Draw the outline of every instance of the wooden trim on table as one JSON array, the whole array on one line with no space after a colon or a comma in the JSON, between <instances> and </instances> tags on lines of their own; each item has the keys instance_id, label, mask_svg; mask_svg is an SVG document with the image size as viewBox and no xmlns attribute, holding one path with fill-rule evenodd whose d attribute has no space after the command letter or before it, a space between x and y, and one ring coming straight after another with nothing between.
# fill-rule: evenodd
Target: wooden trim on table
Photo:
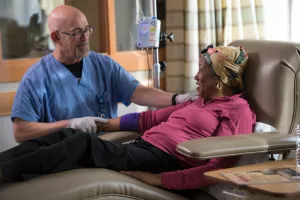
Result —
<instances>
[{"instance_id":1,"label":"wooden trim on table","mask_svg":"<svg viewBox=\"0 0 300 200\"><path fill-rule=\"evenodd\" d=\"M117 49L116 44L117 44L116 39L117 41L116 35L116 31L115 14L115 5L114 0L105 0L107 4L107 12L108 12L107 16L108 28L107 26L108 42L109 42L108 47L108 51L107 51L109 55L114 55L117 51Z\"/></svg>"},{"instance_id":2,"label":"wooden trim on table","mask_svg":"<svg viewBox=\"0 0 300 200\"><path fill-rule=\"evenodd\" d=\"M19 82L22 78L24 74L28 69L30 66L37 62L40 58L26 58L22 59L4 60L0 61L0 83L11 82Z\"/></svg>"},{"instance_id":3,"label":"wooden trim on table","mask_svg":"<svg viewBox=\"0 0 300 200\"><path fill-rule=\"evenodd\" d=\"M1 34L1 30L0 33L0 64L3 58L2 55L2 47ZM0 66L1 68L1 64Z\"/></svg>"},{"instance_id":4,"label":"wooden trim on table","mask_svg":"<svg viewBox=\"0 0 300 200\"><path fill-rule=\"evenodd\" d=\"M0 61L0 83L11 82L20 82L24 74L28 69L32 65L41 59L39 58L23 58L25 59L5 60ZM113 55L109 56L117 62L126 70L130 72L142 70L148 70L148 62L149 60L149 65L151 69L152 63L152 58L150 54L148 56L149 59L147 61L147 56L145 52L146 51L130 51L126 52L118 52Z\"/></svg>"},{"instance_id":5,"label":"wooden trim on table","mask_svg":"<svg viewBox=\"0 0 300 200\"><path fill-rule=\"evenodd\" d=\"M0 67L4 68L7 67L19 67L17 68L23 67L27 67L32 65L41 59L42 58L23 58L21 59L16 59L2 60L2 62L0 62Z\"/></svg>"},{"instance_id":6,"label":"wooden trim on table","mask_svg":"<svg viewBox=\"0 0 300 200\"><path fill-rule=\"evenodd\" d=\"M108 41L109 35L107 31L108 23L108 4L107 0L103 0L99 1L99 10L98 14L99 20L99 34L101 34L97 37L99 37L99 48L100 52L107 52L109 48L109 44Z\"/></svg>"},{"instance_id":7,"label":"wooden trim on table","mask_svg":"<svg viewBox=\"0 0 300 200\"><path fill-rule=\"evenodd\" d=\"M16 92L14 91L12 92L1 92L0 95L0 116L7 116L11 115L11 112L14 99Z\"/></svg>"},{"instance_id":8,"label":"wooden trim on table","mask_svg":"<svg viewBox=\"0 0 300 200\"><path fill-rule=\"evenodd\" d=\"M118 52L112 55L110 55L110 57L120 64L123 68L130 72L134 71L147 70L149 69L149 66L151 68L153 61L152 62L152 57L149 53L148 57L148 61L147 59L147 55L145 51L130 51L126 52Z\"/></svg>"}]
</instances>

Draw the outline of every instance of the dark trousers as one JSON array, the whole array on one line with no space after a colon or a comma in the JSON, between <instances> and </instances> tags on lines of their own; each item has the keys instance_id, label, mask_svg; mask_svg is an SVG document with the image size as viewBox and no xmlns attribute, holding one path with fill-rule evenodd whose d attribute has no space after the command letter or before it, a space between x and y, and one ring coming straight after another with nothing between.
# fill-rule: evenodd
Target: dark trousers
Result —
<instances>
[{"instance_id":1,"label":"dark trousers","mask_svg":"<svg viewBox=\"0 0 300 200\"><path fill-rule=\"evenodd\" d=\"M98 138L98 136L69 129L63 129L46 136L25 142L9 150L0 153L0 168L2 172L1 182L20 181L29 176L38 176L42 174L46 174L81 168L94 168L92 167L106 168L118 171L135 170L145 171L155 173L178 170L182 168L178 160L174 157L166 153L142 139L133 144L120 144L102 140Z\"/></svg>"}]
</instances>

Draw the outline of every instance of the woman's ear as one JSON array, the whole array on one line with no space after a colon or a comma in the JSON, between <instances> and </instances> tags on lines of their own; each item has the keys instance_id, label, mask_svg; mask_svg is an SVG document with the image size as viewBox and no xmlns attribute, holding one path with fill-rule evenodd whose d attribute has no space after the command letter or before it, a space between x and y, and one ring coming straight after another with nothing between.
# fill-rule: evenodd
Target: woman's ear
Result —
<instances>
[{"instance_id":1,"label":"woman's ear","mask_svg":"<svg viewBox=\"0 0 300 200\"><path fill-rule=\"evenodd\" d=\"M220 82L218 82L216 87L217 87L218 90L221 90L222 88L222 83Z\"/></svg>"},{"instance_id":2,"label":"woman's ear","mask_svg":"<svg viewBox=\"0 0 300 200\"><path fill-rule=\"evenodd\" d=\"M219 76L215 75L216 77L216 85L218 85L222 86L223 83L222 82L221 78Z\"/></svg>"}]
</instances>

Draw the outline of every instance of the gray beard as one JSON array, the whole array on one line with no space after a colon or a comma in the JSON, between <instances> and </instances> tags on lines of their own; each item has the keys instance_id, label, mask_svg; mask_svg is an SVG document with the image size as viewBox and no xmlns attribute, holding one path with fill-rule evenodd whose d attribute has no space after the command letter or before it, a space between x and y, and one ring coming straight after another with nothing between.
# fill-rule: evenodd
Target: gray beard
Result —
<instances>
[{"instance_id":1,"label":"gray beard","mask_svg":"<svg viewBox=\"0 0 300 200\"><path fill-rule=\"evenodd\" d=\"M89 54L90 50L90 46L88 44L87 48L83 49L81 49L77 47L76 46L75 53L75 54L77 58L81 58L85 57Z\"/></svg>"}]
</instances>

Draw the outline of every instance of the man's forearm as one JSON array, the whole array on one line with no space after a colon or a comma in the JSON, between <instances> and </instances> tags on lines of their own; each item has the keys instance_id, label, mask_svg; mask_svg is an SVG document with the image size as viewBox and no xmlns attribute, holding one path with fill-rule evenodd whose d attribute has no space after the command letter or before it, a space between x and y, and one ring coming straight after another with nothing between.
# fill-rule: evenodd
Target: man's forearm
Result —
<instances>
[{"instance_id":1,"label":"man's forearm","mask_svg":"<svg viewBox=\"0 0 300 200\"><path fill-rule=\"evenodd\" d=\"M132 96L131 101L139 105L146 106L158 107L160 108L167 107L172 105L172 96L175 94L171 93L165 92L161 90L154 88L150 88L145 86L139 85L136 89Z\"/></svg>"},{"instance_id":2,"label":"man's forearm","mask_svg":"<svg viewBox=\"0 0 300 200\"><path fill-rule=\"evenodd\" d=\"M33 139L47 135L62 128L66 128L68 123L68 120L64 120L52 123L29 122L19 119L15 119L13 126L14 126L14 134L15 140L19 143L21 143L31 139Z\"/></svg>"}]
</instances>

